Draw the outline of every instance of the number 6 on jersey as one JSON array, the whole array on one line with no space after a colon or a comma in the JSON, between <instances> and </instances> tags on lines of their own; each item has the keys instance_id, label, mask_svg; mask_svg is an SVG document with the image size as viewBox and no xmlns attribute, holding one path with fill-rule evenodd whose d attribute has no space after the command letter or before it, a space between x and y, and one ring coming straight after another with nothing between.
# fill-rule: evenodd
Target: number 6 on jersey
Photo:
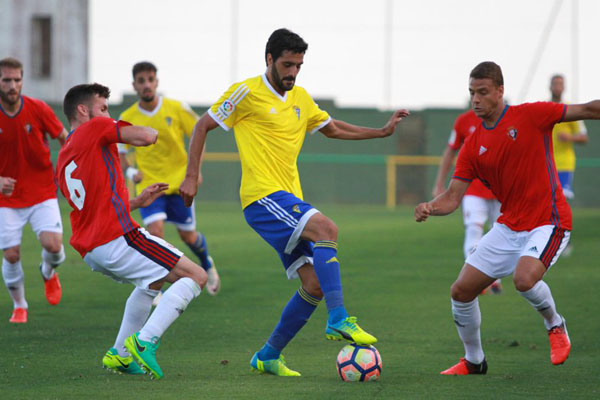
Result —
<instances>
[{"instance_id":1,"label":"number 6 on jersey","mask_svg":"<svg viewBox=\"0 0 600 400\"><path fill-rule=\"evenodd\" d=\"M70 176L77 167L77 164L72 160L65 169L65 178L68 189L69 190L70 198L74 205L80 210L82 209L84 204L85 198L85 189L80 179L75 179Z\"/></svg>"}]
</instances>

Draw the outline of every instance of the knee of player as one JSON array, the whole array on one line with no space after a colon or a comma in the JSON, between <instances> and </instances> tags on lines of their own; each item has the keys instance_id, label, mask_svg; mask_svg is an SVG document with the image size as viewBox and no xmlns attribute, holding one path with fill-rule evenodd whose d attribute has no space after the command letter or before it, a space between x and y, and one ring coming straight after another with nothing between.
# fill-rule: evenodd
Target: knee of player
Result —
<instances>
[{"instance_id":1,"label":"knee of player","mask_svg":"<svg viewBox=\"0 0 600 400\"><path fill-rule=\"evenodd\" d=\"M205 270L199 266L198 267L194 269L194 274L190 277L202 288L204 288L206 284L208 279L207 274Z\"/></svg>"},{"instance_id":2,"label":"knee of player","mask_svg":"<svg viewBox=\"0 0 600 400\"><path fill-rule=\"evenodd\" d=\"M337 241L338 235L338 227L334 222L329 219L325 219L322 223L320 229L320 236L321 236L319 240L326 240Z\"/></svg>"},{"instance_id":3,"label":"knee of player","mask_svg":"<svg viewBox=\"0 0 600 400\"><path fill-rule=\"evenodd\" d=\"M191 245L195 244L196 240L196 235L197 235L195 231L186 231L178 230L178 233L182 241L187 245Z\"/></svg>"},{"instance_id":4,"label":"knee of player","mask_svg":"<svg viewBox=\"0 0 600 400\"><path fill-rule=\"evenodd\" d=\"M520 292L525 292L531 289L538 282L537 278L532 275L528 275L523 273L519 274L515 274L513 277L513 282L516 289Z\"/></svg>"},{"instance_id":5,"label":"knee of player","mask_svg":"<svg viewBox=\"0 0 600 400\"><path fill-rule=\"evenodd\" d=\"M15 247L4 250L3 255L4 259L6 259L9 263L13 264L19 261L20 259L20 248L18 247Z\"/></svg>"},{"instance_id":6,"label":"knee of player","mask_svg":"<svg viewBox=\"0 0 600 400\"><path fill-rule=\"evenodd\" d=\"M46 251L50 253L58 253L61 251L62 247L62 238L59 237L52 240L47 243L43 246Z\"/></svg>"},{"instance_id":7,"label":"knee of player","mask_svg":"<svg viewBox=\"0 0 600 400\"><path fill-rule=\"evenodd\" d=\"M316 280L313 282L307 282L302 285L303 289L310 295L316 298L323 298L323 293L318 281Z\"/></svg>"},{"instance_id":8,"label":"knee of player","mask_svg":"<svg viewBox=\"0 0 600 400\"><path fill-rule=\"evenodd\" d=\"M452 284L450 291L451 298L456 301L464 302L468 302L472 301L475 297L468 288L464 287L457 281Z\"/></svg>"}]
</instances>

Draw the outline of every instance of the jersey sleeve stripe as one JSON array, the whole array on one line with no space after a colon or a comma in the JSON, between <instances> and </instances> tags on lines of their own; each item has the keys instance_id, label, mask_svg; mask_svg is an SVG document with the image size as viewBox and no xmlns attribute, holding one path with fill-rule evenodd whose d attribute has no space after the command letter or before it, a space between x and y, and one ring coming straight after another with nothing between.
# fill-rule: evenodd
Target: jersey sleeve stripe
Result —
<instances>
[{"instance_id":1,"label":"jersey sleeve stripe","mask_svg":"<svg viewBox=\"0 0 600 400\"><path fill-rule=\"evenodd\" d=\"M326 120L315 128L310 132L312 134L316 132L331 122L331 117L328 117L327 120Z\"/></svg>"},{"instance_id":2,"label":"jersey sleeve stripe","mask_svg":"<svg viewBox=\"0 0 600 400\"><path fill-rule=\"evenodd\" d=\"M250 90L245 83L241 85L235 90L229 98L229 102L230 101L235 105L239 104L244 97L248 94Z\"/></svg>"},{"instance_id":3,"label":"jersey sleeve stripe","mask_svg":"<svg viewBox=\"0 0 600 400\"><path fill-rule=\"evenodd\" d=\"M122 143L122 140L119 127L119 121L117 121L116 124L116 130L118 142Z\"/></svg>"},{"instance_id":4,"label":"jersey sleeve stripe","mask_svg":"<svg viewBox=\"0 0 600 400\"><path fill-rule=\"evenodd\" d=\"M223 122L223 120L210 109L208 111L208 115L218 124L225 130L228 131L231 129ZM220 113L219 111L216 112Z\"/></svg>"},{"instance_id":5,"label":"jersey sleeve stripe","mask_svg":"<svg viewBox=\"0 0 600 400\"><path fill-rule=\"evenodd\" d=\"M560 118L558 122L562 122L565 116L567 108L567 104L564 104L563 106L563 110Z\"/></svg>"},{"instance_id":6,"label":"jersey sleeve stripe","mask_svg":"<svg viewBox=\"0 0 600 400\"><path fill-rule=\"evenodd\" d=\"M452 179L456 179L467 182L472 182L472 179L469 179L457 176L452 176Z\"/></svg>"}]
</instances>

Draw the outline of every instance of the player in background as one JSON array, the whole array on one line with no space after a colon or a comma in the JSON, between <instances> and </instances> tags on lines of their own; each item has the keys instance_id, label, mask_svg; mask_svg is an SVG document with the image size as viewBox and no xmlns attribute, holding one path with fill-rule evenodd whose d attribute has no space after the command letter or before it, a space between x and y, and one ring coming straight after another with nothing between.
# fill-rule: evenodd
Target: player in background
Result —
<instances>
[{"instance_id":1,"label":"player in background","mask_svg":"<svg viewBox=\"0 0 600 400\"><path fill-rule=\"evenodd\" d=\"M419 204L415 210L416 222L423 222L431 215L447 215L458 207L471 181L478 178L493 190L501 204L501 215L490 231L485 234L474 251L467 259L457 279L451 287L451 300L453 317L466 354L457 364L441 373L447 375L486 374L487 366L480 335L481 316L477 295L496 279L512 274L515 287L531 306L540 313L549 335L551 363L555 365L564 363L569 355L571 346L564 318L559 314L549 287L543 280L544 275L556 261L568 243L571 229L571 210L558 184L558 177L552 155L552 129L555 123L600 118L600 99L585 104L567 105L548 102L528 103L510 107L503 102L504 87L502 72L499 66L492 62L482 62L470 72L469 89L473 111L483 121L466 141L459 154L454 174L448 189L431 201Z\"/></svg>"},{"instance_id":2,"label":"player in background","mask_svg":"<svg viewBox=\"0 0 600 400\"><path fill-rule=\"evenodd\" d=\"M0 60L0 228L0 247L3 251L2 274L6 286L13 301L13 312L9 322L14 323L26 323L28 318L28 304L26 300L24 284L24 273L21 262L20 249L23 229L26 224L30 224L42 246L40 270L44 283L46 297L49 304L55 305L60 302L62 291L58 275L54 270L66 259L62 240L62 222L56 195L57 189L53 176L53 170L47 136L64 143L67 132L48 105L40 100L21 95L23 83L23 65L19 60L9 57Z\"/></svg>"},{"instance_id":3,"label":"player in background","mask_svg":"<svg viewBox=\"0 0 600 400\"><path fill-rule=\"evenodd\" d=\"M553 141L554 157L560 183L564 194L567 200L572 200L574 196L572 185L576 163L576 157L573 144L583 144L587 143L588 137L585 125L582 121L572 121L560 123L555 125L552 133ZM564 77L558 74L551 77L550 86L551 98L554 103L562 103L562 96L564 89ZM572 249L571 241L563 253L566 257L571 253Z\"/></svg>"},{"instance_id":4,"label":"player in background","mask_svg":"<svg viewBox=\"0 0 600 400\"><path fill-rule=\"evenodd\" d=\"M190 144L189 160L185 179L179 189L187 205L191 204L197 191L198 168L208 132L219 126L228 131L233 127L242 165L242 176L240 192L243 211L248 224L278 252L289 279L299 277L302 285L285 306L278 324L262 349L255 353L250 362L252 369L280 376L300 376L285 365L281 351L305 324L324 296L329 314L325 332L327 340L346 340L360 344L373 344L377 339L359 327L355 317L350 317L344 306L337 249L338 228L331 220L303 200L297 167L297 158L306 134L318 131L331 138L352 140L379 138L392 135L398 122L409 113L405 110L396 111L382 129L364 128L331 118L325 111L320 110L306 90L294 85L308 46L300 36L286 29L278 29L272 33L266 45L265 58L267 68L264 74L233 84L197 123Z\"/></svg>"},{"instance_id":5,"label":"player in background","mask_svg":"<svg viewBox=\"0 0 600 400\"><path fill-rule=\"evenodd\" d=\"M483 235L486 222L489 221L490 227L496 221L500 214L500 204L492 193L479 179L475 179L469 186L462 200L462 207L465 235L463 250L465 259L469 256ZM443 153L432 194L434 198L444 192L446 178L452 167L456 155L466 139L474 132L481 121L471 109L459 115L455 121L447 146ZM498 294L502 292L501 280L497 279L489 288L492 293ZM483 294L488 289L484 289Z\"/></svg>"},{"instance_id":6,"label":"player in background","mask_svg":"<svg viewBox=\"0 0 600 400\"><path fill-rule=\"evenodd\" d=\"M146 207L140 208L140 212L147 229L152 235L164 238L164 220L174 224L180 237L200 261L201 266L207 271L208 281L206 288L209 294L216 295L220 288L220 278L212 258L209 254L205 236L196 230L195 210L194 203L189 207L185 206L177 189L184 179L187 162L187 153L185 147L184 136L190 136L199 116L186 104L157 94L158 81L156 68L151 62L139 62L132 67L133 87L139 97L139 101L133 104L121 114L120 119L139 126L147 126L156 129L162 139L153 146L136 148L133 152L137 168L130 166L126 156L131 145L119 145L120 159L127 176L136 184L136 194L140 193L147 187L158 182L169 183L169 188L165 194ZM203 177L199 172L199 185Z\"/></svg>"},{"instance_id":7,"label":"player in background","mask_svg":"<svg viewBox=\"0 0 600 400\"><path fill-rule=\"evenodd\" d=\"M122 323L114 344L103 357L103 366L114 371L129 374L144 374L144 370L157 380L164 376L155 355L162 335L186 308L190 301L199 295L207 280L205 271L164 240L148 233L131 218L130 210L148 205L168 189L166 183L156 183L147 187L136 197L130 200L121 170L116 143L125 143L135 146L149 146L157 142L157 131L151 128L134 126L124 121L116 121L110 118L107 101L110 93L108 88L98 84L83 84L71 88L66 94L63 107L72 129L59 153L56 174L60 189L72 208L70 216L72 228L71 243L91 269L123 283L132 283L135 287L126 303ZM152 302L165 281L172 283L151 315Z\"/></svg>"}]
</instances>

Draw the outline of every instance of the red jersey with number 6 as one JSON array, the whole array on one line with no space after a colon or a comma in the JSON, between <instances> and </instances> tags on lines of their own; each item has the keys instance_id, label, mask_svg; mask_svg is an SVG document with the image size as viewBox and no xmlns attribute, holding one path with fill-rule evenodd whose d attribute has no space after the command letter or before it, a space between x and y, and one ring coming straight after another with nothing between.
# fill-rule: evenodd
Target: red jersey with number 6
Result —
<instances>
[{"instance_id":1,"label":"red jersey with number 6","mask_svg":"<svg viewBox=\"0 0 600 400\"><path fill-rule=\"evenodd\" d=\"M17 208L29 207L52 198L56 198L56 187L46 134L53 138L57 138L64 128L50 107L42 101L22 95L21 109L14 115L9 117L0 105L0 176L9 177L16 179L15 188L11 196L0 195L0 207Z\"/></svg>"},{"instance_id":2,"label":"red jersey with number 6","mask_svg":"<svg viewBox=\"0 0 600 400\"><path fill-rule=\"evenodd\" d=\"M456 120L448 142L448 147L456 151L460 149L466 139L476 130L478 125L482 122L480 118L476 116L472 109L459 115ZM477 179L474 179L469 186L465 194L475 196L486 199L495 199L495 197L489 189L485 187L481 181Z\"/></svg>"},{"instance_id":3,"label":"red jersey with number 6","mask_svg":"<svg viewBox=\"0 0 600 400\"><path fill-rule=\"evenodd\" d=\"M104 117L95 117L70 133L65 144L59 153L56 174L60 189L73 209L70 215L72 230L71 245L83 256L96 247L109 242L139 227L130 215L129 194L122 174L116 142L121 142L120 128L131 125L126 122Z\"/></svg>"},{"instance_id":4,"label":"red jersey with number 6","mask_svg":"<svg viewBox=\"0 0 600 400\"><path fill-rule=\"evenodd\" d=\"M567 106L559 103L539 102L506 107L495 126L487 128L483 122L465 142L459 154L453 178L468 181L478 178L493 192L501 203L501 215L497 221L515 231L529 231L542 225L553 225L567 230L571 230L571 211L561 190L553 158L552 129L554 124L562 120Z\"/></svg>"}]
</instances>

